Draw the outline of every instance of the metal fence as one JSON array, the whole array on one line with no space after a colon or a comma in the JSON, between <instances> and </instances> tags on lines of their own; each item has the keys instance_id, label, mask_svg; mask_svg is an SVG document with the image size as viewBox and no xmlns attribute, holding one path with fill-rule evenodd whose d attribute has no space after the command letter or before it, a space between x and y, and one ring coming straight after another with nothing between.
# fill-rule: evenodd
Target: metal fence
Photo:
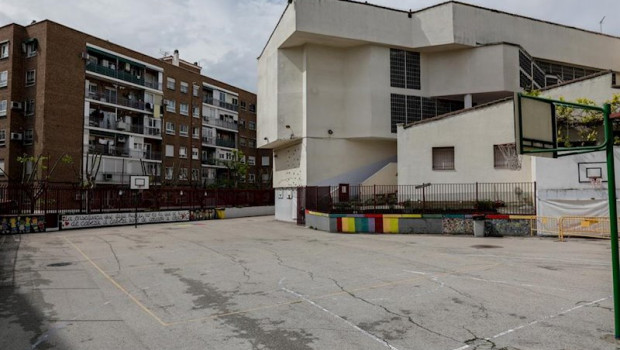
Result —
<instances>
[{"instance_id":1,"label":"metal fence","mask_svg":"<svg viewBox=\"0 0 620 350\"><path fill-rule=\"evenodd\" d=\"M71 186L50 186L0 186L0 215L37 214L43 215L72 213L77 214L130 211L137 210L142 211L190 209L197 209L223 207L269 206L274 204L274 190L205 189L195 188L170 188L152 187L148 190L133 191L126 187L109 186L91 189L82 189Z\"/></svg>"},{"instance_id":2,"label":"metal fence","mask_svg":"<svg viewBox=\"0 0 620 350\"><path fill-rule=\"evenodd\" d=\"M455 212L490 212L502 214L529 215L536 215L535 200L536 184L531 182L524 183L472 183L450 184L431 184L391 186L344 186L306 187L301 189L304 195L305 209L329 213L373 212L388 213L432 213Z\"/></svg>"}]
</instances>

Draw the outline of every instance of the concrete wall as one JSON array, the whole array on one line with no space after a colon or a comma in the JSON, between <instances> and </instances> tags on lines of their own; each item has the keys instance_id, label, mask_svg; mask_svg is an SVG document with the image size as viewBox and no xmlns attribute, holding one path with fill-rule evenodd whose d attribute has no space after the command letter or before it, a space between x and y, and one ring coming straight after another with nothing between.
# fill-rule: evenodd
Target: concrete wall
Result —
<instances>
[{"instance_id":1,"label":"concrete wall","mask_svg":"<svg viewBox=\"0 0 620 350\"><path fill-rule=\"evenodd\" d=\"M620 70L620 42L620 38L554 24L542 21L536 21L526 18L461 4L453 4L455 42L465 45L470 45L506 42L519 44L534 57L563 62L606 69ZM545 13L541 13L541 17L546 17Z\"/></svg>"},{"instance_id":2,"label":"concrete wall","mask_svg":"<svg viewBox=\"0 0 620 350\"><path fill-rule=\"evenodd\" d=\"M225 218L227 219L247 217L262 216L269 216L275 214L275 206L262 206L260 207L253 207L231 208L225 208Z\"/></svg>"},{"instance_id":3,"label":"concrete wall","mask_svg":"<svg viewBox=\"0 0 620 350\"><path fill-rule=\"evenodd\" d=\"M493 45L470 49L455 50L424 54L422 62L423 74L422 86L426 87L425 91L427 96L441 96L482 93L501 91L515 91L519 89L519 48L511 45Z\"/></svg>"},{"instance_id":4,"label":"concrete wall","mask_svg":"<svg viewBox=\"0 0 620 350\"><path fill-rule=\"evenodd\" d=\"M398 167L397 163L390 163L367 179L361 184L362 186L385 185L398 185Z\"/></svg>"},{"instance_id":5,"label":"concrete wall","mask_svg":"<svg viewBox=\"0 0 620 350\"><path fill-rule=\"evenodd\" d=\"M453 214L441 215L433 214L429 215L417 214L328 214L306 211L306 227L334 233L375 233L398 234L435 234L474 235L472 216ZM485 236L529 236L531 232L531 222L532 218L504 216L498 217L489 216L485 221Z\"/></svg>"},{"instance_id":6,"label":"concrete wall","mask_svg":"<svg viewBox=\"0 0 620 350\"><path fill-rule=\"evenodd\" d=\"M486 182L528 182L532 181L530 157L524 156L521 170L495 169L493 145L515 142L514 134L513 105L512 101L507 101L483 108L467 110L459 114L434 121L413 126L407 129L399 127L398 142L398 185L405 185L425 183L463 183ZM455 170L432 170L432 147L454 147L455 157Z\"/></svg>"}]
</instances>

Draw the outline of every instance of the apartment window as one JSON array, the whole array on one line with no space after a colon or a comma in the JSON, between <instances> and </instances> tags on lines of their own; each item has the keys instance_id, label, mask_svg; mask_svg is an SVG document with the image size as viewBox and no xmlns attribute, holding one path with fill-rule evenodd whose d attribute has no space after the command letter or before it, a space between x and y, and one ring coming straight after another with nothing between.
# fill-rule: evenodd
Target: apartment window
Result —
<instances>
[{"instance_id":1,"label":"apartment window","mask_svg":"<svg viewBox=\"0 0 620 350\"><path fill-rule=\"evenodd\" d=\"M240 109L242 110L246 110L246 103L245 101L241 101L240 104Z\"/></svg>"},{"instance_id":2,"label":"apartment window","mask_svg":"<svg viewBox=\"0 0 620 350\"><path fill-rule=\"evenodd\" d=\"M3 129L1 130L0 131L0 147L2 147L6 145L6 131L7 130Z\"/></svg>"},{"instance_id":3,"label":"apartment window","mask_svg":"<svg viewBox=\"0 0 620 350\"><path fill-rule=\"evenodd\" d=\"M182 158L187 158L187 147L183 146L180 146L179 149L179 157Z\"/></svg>"},{"instance_id":4,"label":"apartment window","mask_svg":"<svg viewBox=\"0 0 620 350\"><path fill-rule=\"evenodd\" d=\"M199 159L199 149L195 147L192 147L192 159L197 160Z\"/></svg>"},{"instance_id":5,"label":"apartment window","mask_svg":"<svg viewBox=\"0 0 620 350\"><path fill-rule=\"evenodd\" d=\"M256 123L253 121L249 121L248 126L249 124L249 130L256 130Z\"/></svg>"},{"instance_id":6,"label":"apartment window","mask_svg":"<svg viewBox=\"0 0 620 350\"><path fill-rule=\"evenodd\" d=\"M165 175L165 179L168 180L172 180L173 178L173 167L166 167Z\"/></svg>"},{"instance_id":7,"label":"apartment window","mask_svg":"<svg viewBox=\"0 0 620 350\"><path fill-rule=\"evenodd\" d=\"M175 90L176 80L173 78L167 78L167 88L171 90Z\"/></svg>"},{"instance_id":8,"label":"apartment window","mask_svg":"<svg viewBox=\"0 0 620 350\"><path fill-rule=\"evenodd\" d=\"M165 148L165 156L168 157L174 157L174 145L166 145Z\"/></svg>"},{"instance_id":9,"label":"apartment window","mask_svg":"<svg viewBox=\"0 0 620 350\"><path fill-rule=\"evenodd\" d=\"M5 163L4 159L0 159L0 177L4 177L5 175Z\"/></svg>"},{"instance_id":10,"label":"apartment window","mask_svg":"<svg viewBox=\"0 0 620 350\"><path fill-rule=\"evenodd\" d=\"M239 119L238 124L240 128L245 128L245 125L246 123L244 119Z\"/></svg>"},{"instance_id":11,"label":"apartment window","mask_svg":"<svg viewBox=\"0 0 620 350\"><path fill-rule=\"evenodd\" d=\"M252 139L248 139L248 147L252 148L256 148L256 140Z\"/></svg>"},{"instance_id":12,"label":"apartment window","mask_svg":"<svg viewBox=\"0 0 620 350\"><path fill-rule=\"evenodd\" d=\"M182 124L180 124L179 130L179 134L182 136L188 136L189 132L189 128L188 125Z\"/></svg>"},{"instance_id":13,"label":"apartment window","mask_svg":"<svg viewBox=\"0 0 620 350\"><path fill-rule=\"evenodd\" d=\"M184 82L180 82L180 92L183 93L188 93L189 86L188 83Z\"/></svg>"},{"instance_id":14,"label":"apartment window","mask_svg":"<svg viewBox=\"0 0 620 350\"><path fill-rule=\"evenodd\" d=\"M253 166L255 166L256 162L256 158L253 156L249 156L248 159L248 165Z\"/></svg>"},{"instance_id":15,"label":"apartment window","mask_svg":"<svg viewBox=\"0 0 620 350\"><path fill-rule=\"evenodd\" d=\"M192 107L192 114L194 118L200 118L200 108L198 107Z\"/></svg>"},{"instance_id":16,"label":"apartment window","mask_svg":"<svg viewBox=\"0 0 620 350\"><path fill-rule=\"evenodd\" d=\"M25 101L24 111L24 115L27 116L31 116L35 114L35 101L34 99L30 99Z\"/></svg>"},{"instance_id":17,"label":"apartment window","mask_svg":"<svg viewBox=\"0 0 620 350\"><path fill-rule=\"evenodd\" d=\"M166 133L169 134L174 135L175 133L175 124L172 122L166 122Z\"/></svg>"},{"instance_id":18,"label":"apartment window","mask_svg":"<svg viewBox=\"0 0 620 350\"><path fill-rule=\"evenodd\" d=\"M262 182L264 183L268 183L270 179L270 175L268 174L262 174Z\"/></svg>"},{"instance_id":19,"label":"apartment window","mask_svg":"<svg viewBox=\"0 0 620 350\"><path fill-rule=\"evenodd\" d=\"M31 57L36 56L38 47L38 41L35 39L29 39L24 42L23 47L25 48L25 52L27 57Z\"/></svg>"},{"instance_id":20,"label":"apartment window","mask_svg":"<svg viewBox=\"0 0 620 350\"><path fill-rule=\"evenodd\" d=\"M192 169L192 181L198 181L200 176L199 169Z\"/></svg>"},{"instance_id":21,"label":"apartment window","mask_svg":"<svg viewBox=\"0 0 620 350\"><path fill-rule=\"evenodd\" d=\"M513 142L512 144L508 144L500 146L500 145L493 145L494 159L494 169L513 169L515 159L508 155L512 154L516 155L516 146ZM502 148L506 148L502 152Z\"/></svg>"},{"instance_id":22,"label":"apartment window","mask_svg":"<svg viewBox=\"0 0 620 350\"><path fill-rule=\"evenodd\" d=\"M24 145L32 145L33 143L33 129L26 129L24 133Z\"/></svg>"},{"instance_id":23,"label":"apartment window","mask_svg":"<svg viewBox=\"0 0 620 350\"><path fill-rule=\"evenodd\" d=\"M8 58L9 56L9 42L2 42L4 43L0 43L0 59Z\"/></svg>"},{"instance_id":24,"label":"apartment window","mask_svg":"<svg viewBox=\"0 0 620 350\"><path fill-rule=\"evenodd\" d=\"M249 107L249 111L252 112L256 112L256 105L254 104L250 104Z\"/></svg>"},{"instance_id":25,"label":"apartment window","mask_svg":"<svg viewBox=\"0 0 620 350\"><path fill-rule=\"evenodd\" d=\"M6 87L8 84L8 71L4 71L0 72L0 87Z\"/></svg>"},{"instance_id":26,"label":"apartment window","mask_svg":"<svg viewBox=\"0 0 620 350\"><path fill-rule=\"evenodd\" d=\"M192 138L197 139L201 138L200 137L200 128L198 127L193 127L192 130Z\"/></svg>"},{"instance_id":27,"label":"apartment window","mask_svg":"<svg viewBox=\"0 0 620 350\"><path fill-rule=\"evenodd\" d=\"M432 150L432 162L433 170L455 170L454 153L454 147L433 147Z\"/></svg>"},{"instance_id":28,"label":"apartment window","mask_svg":"<svg viewBox=\"0 0 620 350\"><path fill-rule=\"evenodd\" d=\"M34 70L28 70L26 73L26 86L31 86L35 84L36 76L36 71Z\"/></svg>"},{"instance_id":29,"label":"apartment window","mask_svg":"<svg viewBox=\"0 0 620 350\"><path fill-rule=\"evenodd\" d=\"M0 100L0 117L6 116L7 114L7 100Z\"/></svg>"},{"instance_id":30,"label":"apartment window","mask_svg":"<svg viewBox=\"0 0 620 350\"><path fill-rule=\"evenodd\" d=\"M240 137L239 140L239 145L243 147L247 146L246 145L246 138L242 137Z\"/></svg>"},{"instance_id":31,"label":"apartment window","mask_svg":"<svg viewBox=\"0 0 620 350\"><path fill-rule=\"evenodd\" d=\"M421 90L420 55L418 52L414 52L396 49L390 49L390 79L392 87L401 88L414 89Z\"/></svg>"},{"instance_id":32,"label":"apartment window","mask_svg":"<svg viewBox=\"0 0 620 350\"><path fill-rule=\"evenodd\" d=\"M179 179L182 180L187 180L188 178L188 168L180 168L179 171Z\"/></svg>"},{"instance_id":33,"label":"apartment window","mask_svg":"<svg viewBox=\"0 0 620 350\"><path fill-rule=\"evenodd\" d=\"M180 109L179 113L186 116L189 115L189 105L186 103L180 103Z\"/></svg>"},{"instance_id":34,"label":"apartment window","mask_svg":"<svg viewBox=\"0 0 620 350\"><path fill-rule=\"evenodd\" d=\"M193 96L197 97L199 93L199 86L197 85L193 85Z\"/></svg>"},{"instance_id":35,"label":"apartment window","mask_svg":"<svg viewBox=\"0 0 620 350\"><path fill-rule=\"evenodd\" d=\"M88 97L92 99L95 99L98 91L97 84L90 82L89 81L88 88Z\"/></svg>"},{"instance_id":36,"label":"apartment window","mask_svg":"<svg viewBox=\"0 0 620 350\"><path fill-rule=\"evenodd\" d=\"M268 156L262 156L262 158L261 165L264 166L269 166L270 164L270 157Z\"/></svg>"},{"instance_id":37,"label":"apartment window","mask_svg":"<svg viewBox=\"0 0 620 350\"><path fill-rule=\"evenodd\" d=\"M248 182L250 183L254 183L255 181L255 174L251 173L248 176Z\"/></svg>"},{"instance_id":38,"label":"apartment window","mask_svg":"<svg viewBox=\"0 0 620 350\"><path fill-rule=\"evenodd\" d=\"M166 111L171 112L176 112L176 101L174 100L168 100L167 103L166 107Z\"/></svg>"}]
</instances>

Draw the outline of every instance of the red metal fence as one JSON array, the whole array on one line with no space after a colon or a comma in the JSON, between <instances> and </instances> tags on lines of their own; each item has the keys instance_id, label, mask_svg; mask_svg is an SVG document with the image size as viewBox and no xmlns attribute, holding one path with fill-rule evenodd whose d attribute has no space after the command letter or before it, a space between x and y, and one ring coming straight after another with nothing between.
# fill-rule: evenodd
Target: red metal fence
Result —
<instances>
[{"instance_id":1,"label":"red metal fence","mask_svg":"<svg viewBox=\"0 0 620 350\"><path fill-rule=\"evenodd\" d=\"M222 207L269 206L274 204L274 190L207 189L187 188L163 188L153 187L149 190L133 191L125 187L110 187L90 189L82 189L72 186L58 185L36 186L9 186L0 186L0 215L35 214L60 214L69 213L76 214L129 211L137 209L143 211L148 210L191 209L189 210Z\"/></svg>"},{"instance_id":2,"label":"red metal fence","mask_svg":"<svg viewBox=\"0 0 620 350\"><path fill-rule=\"evenodd\" d=\"M536 211L536 184L532 182L523 183L471 183L449 184L432 184L389 186L337 186L309 187L301 188L305 204L304 209L312 210L327 213L403 213L492 212L504 214L535 215Z\"/></svg>"}]
</instances>

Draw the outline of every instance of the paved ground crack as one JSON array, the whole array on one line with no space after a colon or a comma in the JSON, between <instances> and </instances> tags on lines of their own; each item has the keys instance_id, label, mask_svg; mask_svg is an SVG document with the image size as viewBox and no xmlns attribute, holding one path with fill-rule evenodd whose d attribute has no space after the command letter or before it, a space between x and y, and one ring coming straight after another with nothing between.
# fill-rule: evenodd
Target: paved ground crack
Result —
<instances>
[{"instance_id":1,"label":"paved ground crack","mask_svg":"<svg viewBox=\"0 0 620 350\"><path fill-rule=\"evenodd\" d=\"M106 243L109 247L117 263L117 271L121 271L121 265L117 255L111 243L102 237L98 237L98 238Z\"/></svg>"}]
</instances>

